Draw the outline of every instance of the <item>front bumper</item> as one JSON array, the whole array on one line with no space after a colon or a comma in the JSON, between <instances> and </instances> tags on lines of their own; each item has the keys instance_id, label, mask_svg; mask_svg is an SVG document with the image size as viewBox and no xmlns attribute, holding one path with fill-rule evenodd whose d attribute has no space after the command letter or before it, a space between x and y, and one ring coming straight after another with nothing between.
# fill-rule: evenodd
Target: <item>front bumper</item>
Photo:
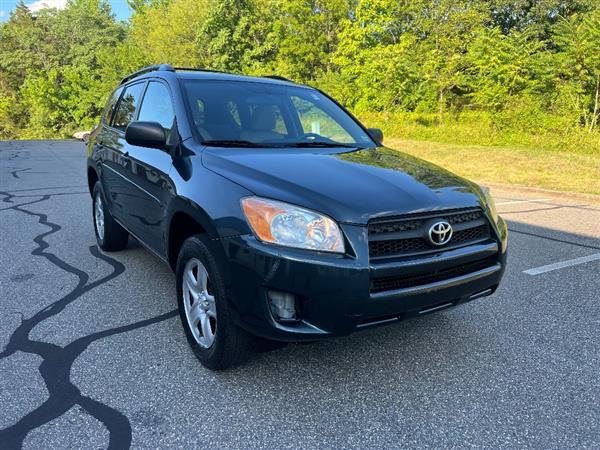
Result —
<instances>
[{"instance_id":1,"label":"front bumper","mask_svg":"<svg viewBox=\"0 0 600 450\"><path fill-rule=\"evenodd\" d=\"M254 334L271 339L286 341L313 340L326 337L347 335L358 329L385 324L451 307L493 293L500 282L506 266L506 224L501 218L497 225L497 240L434 254L427 257L374 264L369 262L366 227L341 225L351 247L349 254L339 255L310 252L265 244L248 235L221 239L232 283L229 295L237 324ZM474 271L444 279L395 290L373 291L370 283L374 277L398 276L407 277L446 270L457 265L464 267L484 259L490 261L487 265ZM270 289L293 294L297 297L299 320L294 322L276 321L270 310L267 296Z\"/></svg>"}]
</instances>

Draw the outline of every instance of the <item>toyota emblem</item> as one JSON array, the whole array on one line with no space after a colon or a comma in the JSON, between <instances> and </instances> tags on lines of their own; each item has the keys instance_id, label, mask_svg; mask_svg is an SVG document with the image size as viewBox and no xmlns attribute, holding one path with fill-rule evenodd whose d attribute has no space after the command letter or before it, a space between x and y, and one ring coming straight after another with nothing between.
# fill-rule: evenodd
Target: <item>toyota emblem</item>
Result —
<instances>
[{"instance_id":1,"label":"toyota emblem","mask_svg":"<svg viewBox=\"0 0 600 450\"><path fill-rule=\"evenodd\" d=\"M447 244L451 240L453 232L452 227L447 221L437 221L429 228L428 235L430 241L433 245L440 246Z\"/></svg>"}]
</instances>

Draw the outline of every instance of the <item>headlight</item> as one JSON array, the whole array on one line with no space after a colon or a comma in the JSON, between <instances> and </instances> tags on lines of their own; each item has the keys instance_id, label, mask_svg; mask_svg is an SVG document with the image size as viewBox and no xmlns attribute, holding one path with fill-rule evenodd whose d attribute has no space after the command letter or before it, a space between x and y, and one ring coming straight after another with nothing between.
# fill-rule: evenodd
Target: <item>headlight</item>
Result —
<instances>
[{"instance_id":1,"label":"headlight","mask_svg":"<svg viewBox=\"0 0 600 450\"><path fill-rule=\"evenodd\" d=\"M262 241L285 246L322 251L340 253L344 253L345 249L341 232L337 224L330 218L315 212L281 202L255 197L248 197L241 200L243 211L249 224L257 237Z\"/></svg>"},{"instance_id":2,"label":"headlight","mask_svg":"<svg viewBox=\"0 0 600 450\"><path fill-rule=\"evenodd\" d=\"M481 186L480 187L484 195L487 206L490 213L495 223L499 222L498 221L498 214L497 212L495 203L491 195L489 187Z\"/></svg>"}]
</instances>

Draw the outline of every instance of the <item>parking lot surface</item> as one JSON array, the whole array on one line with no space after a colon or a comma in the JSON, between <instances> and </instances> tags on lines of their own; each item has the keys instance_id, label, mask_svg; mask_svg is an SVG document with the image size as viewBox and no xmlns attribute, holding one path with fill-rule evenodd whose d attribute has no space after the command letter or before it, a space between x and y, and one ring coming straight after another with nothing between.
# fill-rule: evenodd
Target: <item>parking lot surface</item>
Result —
<instances>
[{"instance_id":1,"label":"parking lot surface","mask_svg":"<svg viewBox=\"0 0 600 450\"><path fill-rule=\"evenodd\" d=\"M454 446L576 448L600 446L600 206L592 201L493 189L499 211L509 222L509 263L505 279L496 294L451 310L335 339L309 344L293 344L257 355L246 365L220 374L203 369L189 349L175 311L174 274L132 239L126 251L104 255L96 249L91 218L91 200L86 186L84 144L74 141L23 141L0 144L0 447L51 448L195 447L280 448L450 447Z\"/></svg>"}]
</instances>

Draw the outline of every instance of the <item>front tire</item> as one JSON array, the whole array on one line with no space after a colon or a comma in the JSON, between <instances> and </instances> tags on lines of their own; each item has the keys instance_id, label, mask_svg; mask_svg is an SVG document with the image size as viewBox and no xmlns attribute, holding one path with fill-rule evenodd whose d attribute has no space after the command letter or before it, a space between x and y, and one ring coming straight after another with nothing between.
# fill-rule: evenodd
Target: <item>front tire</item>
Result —
<instances>
[{"instance_id":1,"label":"front tire","mask_svg":"<svg viewBox=\"0 0 600 450\"><path fill-rule=\"evenodd\" d=\"M121 250L126 247L128 239L128 232L114 220L108 209L102 187L99 181L95 185L92 194L93 201L92 204L92 212L94 229L98 245L102 250L108 252Z\"/></svg>"},{"instance_id":2,"label":"front tire","mask_svg":"<svg viewBox=\"0 0 600 450\"><path fill-rule=\"evenodd\" d=\"M253 337L234 323L231 317L224 276L208 246L208 242L205 237L198 235L188 238L183 244L179 254L176 272L178 307L181 320L188 342L196 356L204 366L212 370L223 370L244 362L253 350Z\"/></svg>"}]
</instances>

